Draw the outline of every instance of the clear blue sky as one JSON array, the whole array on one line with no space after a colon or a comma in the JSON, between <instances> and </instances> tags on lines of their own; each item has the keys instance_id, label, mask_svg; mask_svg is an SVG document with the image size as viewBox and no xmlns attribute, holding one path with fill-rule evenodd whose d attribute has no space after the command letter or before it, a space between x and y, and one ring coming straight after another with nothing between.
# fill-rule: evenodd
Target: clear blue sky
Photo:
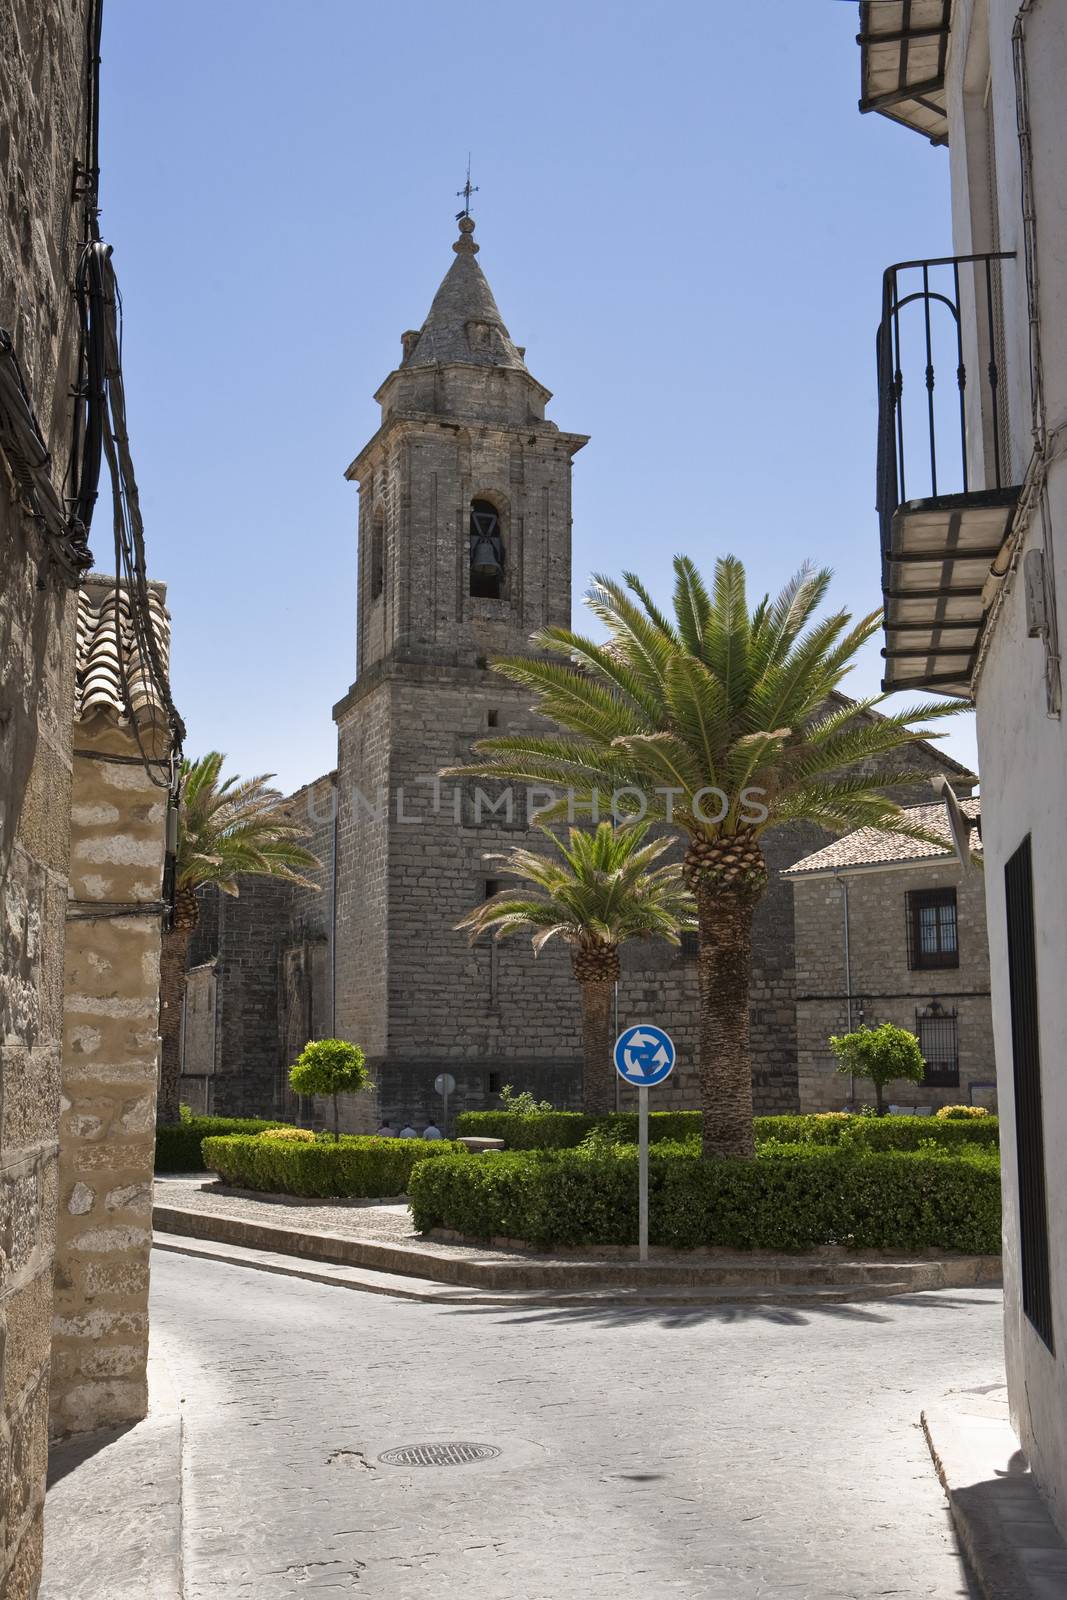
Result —
<instances>
[{"instance_id":1,"label":"clear blue sky","mask_svg":"<svg viewBox=\"0 0 1067 1600\"><path fill-rule=\"evenodd\" d=\"M184 0L180 7L105 0L102 216L123 291L130 425L154 576L168 581L174 626L173 682L193 753L221 747L239 772L272 771L288 790L335 764L331 707L354 679L356 490L341 474L378 422L372 393L398 360L400 331L420 324L448 264L467 151L472 150L481 263L534 375L555 392L548 414L563 427L592 434L574 469L575 612L590 571L632 568L666 593L672 552L740 554L760 586L778 586L806 556L835 567L837 601L864 610L878 604L873 347L882 269L892 261L950 251L947 153L883 119L858 116L857 6L837 0L770 0L734 7L717 0L545 0L527 7L490 0L393 0L388 6L356 0ZM974 760L972 724L965 718L946 745L959 759ZM874 646L848 686L869 693L881 665ZM106 566L105 516L94 539Z\"/></svg>"}]
</instances>

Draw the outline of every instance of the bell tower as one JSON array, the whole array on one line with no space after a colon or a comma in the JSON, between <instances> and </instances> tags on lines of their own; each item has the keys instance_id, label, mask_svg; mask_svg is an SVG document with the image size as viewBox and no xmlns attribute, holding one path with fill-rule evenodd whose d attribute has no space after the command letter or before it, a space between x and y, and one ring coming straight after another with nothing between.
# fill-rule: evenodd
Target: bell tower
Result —
<instances>
[{"instance_id":1,"label":"bell tower","mask_svg":"<svg viewBox=\"0 0 1067 1600\"><path fill-rule=\"evenodd\" d=\"M383 1115L426 1121L435 1109L433 1079L446 1069L458 1079L453 1110L483 1106L500 1082L519 1082L551 1092L556 1078L579 1071L577 1004L565 957L546 952L531 983L529 948L469 946L454 925L487 890L485 854L526 840L530 817L526 790L482 800L483 789L437 775L469 758L473 742L493 732L546 727L530 710L530 694L488 669L493 656L532 652L531 634L549 625L569 625L571 602L571 467L587 436L562 431L544 415L551 394L527 369L524 349L513 342L478 260L474 220L463 210L453 259L420 329L401 335L401 360L377 391L381 424L345 473L359 487L357 678L333 712L338 729L338 799L334 901L334 1031L364 1046L377 1088L355 1100L355 1124L361 1132Z\"/></svg>"},{"instance_id":2,"label":"bell tower","mask_svg":"<svg viewBox=\"0 0 1067 1600\"><path fill-rule=\"evenodd\" d=\"M346 471L360 487L358 583L358 676L390 660L465 665L489 654L524 650L536 628L570 621L570 477L572 456L587 442L585 436L564 433L544 416L550 393L526 368L524 348L514 345L478 260L474 220L463 213L453 259L420 330L401 335L402 359L377 392L382 425Z\"/></svg>"}]
</instances>

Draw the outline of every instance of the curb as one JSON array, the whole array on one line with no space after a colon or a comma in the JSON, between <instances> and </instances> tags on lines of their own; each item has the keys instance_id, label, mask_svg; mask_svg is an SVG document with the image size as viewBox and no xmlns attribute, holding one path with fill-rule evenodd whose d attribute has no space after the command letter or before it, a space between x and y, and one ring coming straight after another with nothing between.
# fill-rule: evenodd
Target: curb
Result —
<instances>
[{"instance_id":1,"label":"curb","mask_svg":"<svg viewBox=\"0 0 1067 1600\"><path fill-rule=\"evenodd\" d=\"M565 1290L507 1290L459 1287L420 1278L327 1262L315 1263L276 1252L156 1232L153 1247L161 1252L226 1263L320 1284L446 1306L577 1308L584 1307L694 1309L753 1304L803 1308L878 1300L891 1293L906 1293L907 1285L896 1288L770 1287L612 1287Z\"/></svg>"},{"instance_id":2,"label":"curb","mask_svg":"<svg viewBox=\"0 0 1067 1600\"><path fill-rule=\"evenodd\" d=\"M937 1473L946 1493L960 1544L970 1564L983 1600L1061 1600L1067 1592L1067 1548L1048 1512L1008 1419L1006 1391L993 1384L988 1389L956 1393L922 1411L921 1423Z\"/></svg>"},{"instance_id":3,"label":"curb","mask_svg":"<svg viewBox=\"0 0 1067 1600\"><path fill-rule=\"evenodd\" d=\"M622 1260L561 1260L530 1255L508 1260L447 1256L431 1250L316 1231L306 1231L221 1213L158 1205L153 1210L154 1229L159 1233L387 1275L394 1279L422 1280L423 1284L487 1291L566 1294L593 1291L625 1291L624 1298L634 1299L633 1291L673 1291L688 1299L694 1290L706 1292L714 1299L786 1294L790 1299L806 1292L820 1300L835 1292L839 1299L880 1298L889 1295L999 1284L999 1257L965 1256L924 1259L847 1260L806 1257L752 1260L743 1258L655 1260L645 1264ZM399 1284L378 1292L404 1292ZM164 1248L179 1248L171 1239Z\"/></svg>"}]
</instances>

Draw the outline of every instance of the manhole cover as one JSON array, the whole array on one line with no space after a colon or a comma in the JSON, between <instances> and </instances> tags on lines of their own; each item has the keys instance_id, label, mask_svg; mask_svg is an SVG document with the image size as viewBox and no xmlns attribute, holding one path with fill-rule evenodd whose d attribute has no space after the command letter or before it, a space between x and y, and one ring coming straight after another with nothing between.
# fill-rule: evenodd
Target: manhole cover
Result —
<instances>
[{"instance_id":1,"label":"manhole cover","mask_svg":"<svg viewBox=\"0 0 1067 1600\"><path fill-rule=\"evenodd\" d=\"M381 1454L377 1459L382 1463L399 1466L456 1466L490 1459L500 1455L500 1450L493 1445L467 1442L448 1442L431 1444L420 1444L390 1449Z\"/></svg>"}]
</instances>

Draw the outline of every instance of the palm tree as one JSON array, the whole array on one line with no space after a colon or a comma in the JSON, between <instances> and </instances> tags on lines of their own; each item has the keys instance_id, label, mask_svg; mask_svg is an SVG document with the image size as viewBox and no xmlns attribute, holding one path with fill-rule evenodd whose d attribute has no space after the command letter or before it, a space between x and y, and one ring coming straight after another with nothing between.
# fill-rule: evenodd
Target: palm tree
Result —
<instances>
[{"instance_id":1,"label":"palm tree","mask_svg":"<svg viewBox=\"0 0 1067 1600\"><path fill-rule=\"evenodd\" d=\"M620 971L619 947L629 939L654 936L678 945L680 927L695 926L692 899L682 884L680 864L654 865L672 841L665 837L646 843L647 825L635 822L616 828L604 821L593 831L571 828L567 843L542 829L558 855L549 858L519 847L484 859L503 863L507 872L522 881L521 886L504 890L474 909L456 926L470 930L471 940L491 930L498 940L519 931L532 931L535 955L554 937L570 945L572 967L581 995L583 1067L583 1110L597 1115L615 1107L615 1075L611 1064L613 995Z\"/></svg>"},{"instance_id":2,"label":"palm tree","mask_svg":"<svg viewBox=\"0 0 1067 1600\"><path fill-rule=\"evenodd\" d=\"M195 761L184 760L181 767L182 794L175 873L175 908L171 926L162 937L160 986L161 1073L157 1115L160 1124L178 1121L178 1082L180 1074L180 1020L190 938L199 921L198 887L214 883L227 894L238 895L238 874L270 875L307 887L316 887L296 869L318 867L320 862L301 845L307 831L281 808L282 794L269 786L271 774L242 780L236 776L221 778L225 755L213 750Z\"/></svg>"},{"instance_id":3,"label":"palm tree","mask_svg":"<svg viewBox=\"0 0 1067 1600\"><path fill-rule=\"evenodd\" d=\"M551 658L527 656L494 661L495 670L537 694L537 709L563 731L487 739L475 747L482 760L462 772L558 788L605 814L619 790L631 790L625 806L635 810L638 790L649 817L664 818L689 839L682 872L696 899L699 939L700 1065L705 1155L751 1155L754 1151L748 1021L753 913L768 881L760 837L766 827L802 819L840 833L864 825L923 838L882 790L917 781L916 771L886 769L886 761L905 746L937 736L915 723L970 708L956 700L881 715L874 710L882 696L847 702L834 693L881 622L880 610L855 622L846 610L815 620L832 575L806 564L774 600L765 595L750 612L743 563L731 556L717 560L710 590L689 558L676 557L673 615L665 615L636 576L596 577L586 602L610 634L604 645L560 626L541 631L532 641ZM545 818L564 813L563 799Z\"/></svg>"}]
</instances>

